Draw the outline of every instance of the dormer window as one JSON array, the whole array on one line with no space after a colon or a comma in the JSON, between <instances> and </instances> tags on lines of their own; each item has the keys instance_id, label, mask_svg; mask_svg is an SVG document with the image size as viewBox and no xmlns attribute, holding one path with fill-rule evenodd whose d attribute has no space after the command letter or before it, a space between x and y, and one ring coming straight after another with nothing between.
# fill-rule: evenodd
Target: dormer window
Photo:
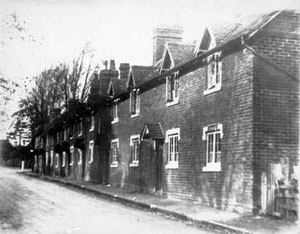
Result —
<instances>
[{"instance_id":1,"label":"dormer window","mask_svg":"<svg viewBox=\"0 0 300 234\"><path fill-rule=\"evenodd\" d=\"M217 91L221 89L222 73L222 69L221 52L217 52L208 57L207 76L207 86L205 92L204 90L204 95Z\"/></svg>"},{"instance_id":2,"label":"dormer window","mask_svg":"<svg viewBox=\"0 0 300 234\"><path fill-rule=\"evenodd\" d=\"M108 96L111 98L115 97L114 96L114 91L112 82L110 82L109 87Z\"/></svg>"},{"instance_id":3,"label":"dormer window","mask_svg":"<svg viewBox=\"0 0 300 234\"><path fill-rule=\"evenodd\" d=\"M131 118L138 116L140 113L140 90L138 89L133 89L130 94L130 108Z\"/></svg>"},{"instance_id":4,"label":"dormer window","mask_svg":"<svg viewBox=\"0 0 300 234\"><path fill-rule=\"evenodd\" d=\"M161 73L170 69L175 66L174 65L174 64L170 55L170 53L168 49L169 48L165 48L165 50L163 58L163 62L161 67L161 71L160 71Z\"/></svg>"},{"instance_id":5,"label":"dormer window","mask_svg":"<svg viewBox=\"0 0 300 234\"><path fill-rule=\"evenodd\" d=\"M81 136L82 134L83 128L83 124L81 120L78 124L78 136Z\"/></svg>"},{"instance_id":6,"label":"dormer window","mask_svg":"<svg viewBox=\"0 0 300 234\"><path fill-rule=\"evenodd\" d=\"M166 96L167 106L174 105L172 104L177 104L179 100L179 85L178 72L176 72L172 74L171 75L166 77Z\"/></svg>"},{"instance_id":7,"label":"dormer window","mask_svg":"<svg viewBox=\"0 0 300 234\"><path fill-rule=\"evenodd\" d=\"M74 131L73 126L73 125L69 127L69 137L72 139L74 135L73 129Z\"/></svg>"}]
</instances>

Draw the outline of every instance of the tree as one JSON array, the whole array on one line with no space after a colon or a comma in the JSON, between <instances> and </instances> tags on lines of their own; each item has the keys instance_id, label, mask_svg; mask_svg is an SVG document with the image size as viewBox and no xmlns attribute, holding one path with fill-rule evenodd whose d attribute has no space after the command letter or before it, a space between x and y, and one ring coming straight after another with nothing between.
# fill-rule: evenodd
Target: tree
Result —
<instances>
[{"instance_id":1,"label":"tree","mask_svg":"<svg viewBox=\"0 0 300 234\"><path fill-rule=\"evenodd\" d=\"M39 76L35 77L35 85L29 93L29 95L20 101L20 110L14 114L18 118L29 118L31 133L38 127L49 123L50 119L50 114L53 109L67 107L69 99L77 99L82 103L87 100L91 77L97 68L92 65L92 55L88 54L90 53L89 47L86 47L77 58L73 60L71 65L64 63L60 64L49 69L44 70ZM86 61L88 56L90 56L90 60Z\"/></svg>"},{"instance_id":2,"label":"tree","mask_svg":"<svg viewBox=\"0 0 300 234\"><path fill-rule=\"evenodd\" d=\"M6 166L8 160L13 158L13 147L8 140L0 140L0 154L5 162Z\"/></svg>"}]
</instances>

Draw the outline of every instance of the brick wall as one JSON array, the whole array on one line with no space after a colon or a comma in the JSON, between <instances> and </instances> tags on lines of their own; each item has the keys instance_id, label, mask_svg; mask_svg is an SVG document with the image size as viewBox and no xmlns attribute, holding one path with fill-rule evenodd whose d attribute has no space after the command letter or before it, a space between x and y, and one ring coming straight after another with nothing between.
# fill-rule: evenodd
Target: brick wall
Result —
<instances>
[{"instance_id":1,"label":"brick wall","mask_svg":"<svg viewBox=\"0 0 300 234\"><path fill-rule=\"evenodd\" d=\"M299 80L299 68L300 57L299 14L288 14L284 13L276 17L260 34L253 44L253 48L266 59L291 75L292 77L274 67L257 57L254 60L254 155L255 159L254 164L254 201L258 211L260 208L260 195L261 197L260 185L262 172L268 173L268 168L271 163L279 163L281 159L288 158L290 166L290 174L293 173L292 166L298 164L299 156Z\"/></svg>"},{"instance_id":2,"label":"brick wall","mask_svg":"<svg viewBox=\"0 0 300 234\"><path fill-rule=\"evenodd\" d=\"M112 125L112 139L119 138L120 153L119 158L120 162L118 168L110 168L110 183L116 186L134 185L138 186L151 187L153 179L147 177L153 172L153 168L141 168L142 174L142 181L139 180L139 174L133 171L138 169L130 167L130 136L139 134L146 123L156 123L161 122L164 132L173 128L180 128L179 155L179 169L164 169L167 161L166 146L164 150L163 167L163 192L171 197L183 199L195 199L215 207L227 209L242 209L248 211L252 209L252 54L240 51L223 58L223 73L222 90L208 95L203 95L206 85L206 68L201 68L180 77L179 103L172 106L166 107L165 94L165 84L159 86L141 94L141 115L132 119L129 112L129 100L122 101L119 105L119 123ZM206 162L206 141L202 140L202 127L216 123L223 123L224 135L222 142L222 172L202 172ZM144 154L140 160L149 160L150 155ZM147 165L151 165L150 161Z\"/></svg>"}]
</instances>

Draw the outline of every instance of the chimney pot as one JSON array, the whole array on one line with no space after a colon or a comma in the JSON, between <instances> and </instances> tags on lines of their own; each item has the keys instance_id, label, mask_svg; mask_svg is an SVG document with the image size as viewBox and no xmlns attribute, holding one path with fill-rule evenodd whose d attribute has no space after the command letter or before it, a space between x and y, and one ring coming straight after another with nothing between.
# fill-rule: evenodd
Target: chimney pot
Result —
<instances>
[{"instance_id":1,"label":"chimney pot","mask_svg":"<svg viewBox=\"0 0 300 234\"><path fill-rule=\"evenodd\" d=\"M116 70L115 67L115 60L110 60L110 70L112 70L112 71Z\"/></svg>"}]
</instances>

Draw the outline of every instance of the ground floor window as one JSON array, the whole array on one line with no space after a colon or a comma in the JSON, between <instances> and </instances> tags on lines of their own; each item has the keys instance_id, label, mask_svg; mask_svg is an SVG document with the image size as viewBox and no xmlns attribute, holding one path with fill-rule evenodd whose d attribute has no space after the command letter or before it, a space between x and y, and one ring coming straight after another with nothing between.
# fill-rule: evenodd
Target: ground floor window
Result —
<instances>
[{"instance_id":1,"label":"ground floor window","mask_svg":"<svg viewBox=\"0 0 300 234\"><path fill-rule=\"evenodd\" d=\"M72 145L70 148L70 164L68 165L73 166L74 160L74 148Z\"/></svg>"},{"instance_id":2,"label":"ground floor window","mask_svg":"<svg viewBox=\"0 0 300 234\"><path fill-rule=\"evenodd\" d=\"M175 129L168 130L166 134L167 152L167 163L166 168L178 168L179 152L179 147L180 133L180 129L178 128L173 128Z\"/></svg>"},{"instance_id":3,"label":"ground floor window","mask_svg":"<svg viewBox=\"0 0 300 234\"><path fill-rule=\"evenodd\" d=\"M213 124L215 125L210 125L203 128L203 140L206 141L206 165L207 166L203 167L203 171L221 171L221 140L223 136L223 128L222 124Z\"/></svg>"},{"instance_id":4,"label":"ground floor window","mask_svg":"<svg viewBox=\"0 0 300 234\"><path fill-rule=\"evenodd\" d=\"M56 153L55 158L56 163L55 164L55 168L58 168L59 166L59 153Z\"/></svg>"},{"instance_id":5,"label":"ground floor window","mask_svg":"<svg viewBox=\"0 0 300 234\"><path fill-rule=\"evenodd\" d=\"M81 165L82 163L82 154L83 154L81 149L78 149L78 165Z\"/></svg>"},{"instance_id":6,"label":"ground floor window","mask_svg":"<svg viewBox=\"0 0 300 234\"><path fill-rule=\"evenodd\" d=\"M45 154L45 165L48 166L48 159L49 155L47 151Z\"/></svg>"},{"instance_id":7,"label":"ground floor window","mask_svg":"<svg viewBox=\"0 0 300 234\"><path fill-rule=\"evenodd\" d=\"M140 136L138 135L134 135L130 137L131 156L131 161L130 166L135 167L133 166L138 166L139 164L139 152Z\"/></svg>"},{"instance_id":8,"label":"ground floor window","mask_svg":"<svg viewBox=\"0 0 300 234\"><path fill-rule=\"evenodd\" d=\"M66 154L65 150L62 154L63 158L62 159L62 167L65 167L66 161Z\"/></svg>"},{"instance_id":9,"label":"ground floor window","mask_svg":"<svg viewBox=\"0 0 300 234\"><path fill-rule=\"evenodd\" d=\"M115 139L111 141L111 167L117 167L118 165L118 160L119 144L119 140L117 139Z\"/></svg>"},{"instance_id":10,"label":"ground floor window","mask_svg":"<svg viewBox=\"0 0 300 234\"><path fill-rule=\"evenodd\" d=\"M90 141L89 144L89 163L91 164L93 162L94 158L94 141Z\"/></svg>"},{"instance_id":11,"label":"ground floor window","mask_svg":"<svg viewBox=\"0 0 300 234\"><path fill-rule=\"evenodd\" d=\"M53 164L54 151L51 151L50 154L50 166L54 165Z\"/></svg>"}]
</instances>

